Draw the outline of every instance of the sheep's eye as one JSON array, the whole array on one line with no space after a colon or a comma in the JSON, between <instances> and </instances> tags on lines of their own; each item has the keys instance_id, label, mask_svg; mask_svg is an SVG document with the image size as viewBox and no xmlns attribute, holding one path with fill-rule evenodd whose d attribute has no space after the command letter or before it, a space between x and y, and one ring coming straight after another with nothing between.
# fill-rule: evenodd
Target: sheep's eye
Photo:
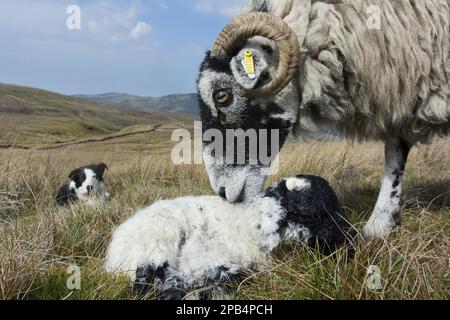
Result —
<instances>
[{"instance_id":1,"label":"sheep's eye","mask_svg":"<svg viewBox=\"0 0 450 320\"><path fill-rule=\"evenodd\" d=\"M223 106L227 104L231 101L232 95L231 91L229 90L221 90L214 93L214 100L216 104Z\"/></svg>"}]
</instances>

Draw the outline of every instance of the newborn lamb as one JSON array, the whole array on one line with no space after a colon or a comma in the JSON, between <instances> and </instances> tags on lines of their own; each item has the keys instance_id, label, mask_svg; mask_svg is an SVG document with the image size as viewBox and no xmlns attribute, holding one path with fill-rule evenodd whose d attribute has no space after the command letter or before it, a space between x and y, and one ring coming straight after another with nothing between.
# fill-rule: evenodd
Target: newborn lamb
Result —
<instances>
[{"instance_id":1,"label":"newborn lamb","mask_svg":"<svg viewBox=\"0 0 450 320\"><path fill-rule=\"evenodd\" d=\"M312 176L298 175L284 180L268 190L265 195L241 204L231 204L218 197L189 197L165 201L159 201L139 212L119 227L114 233L107 253L106 264L106 271L117 274L126 274L134 283L135 290L140 293L154 287L158 291L161 299L184 299L189 292L196 291L203 292L196 298L205 299L224 297L225 293L224 284L250 271L258 271L270 261L269 253L283 242L301 243L314 247L318 245L326 254L343 245L354 231L345 218L336 195L327 182L321 178Z\"/></svg>"}]
</instances>

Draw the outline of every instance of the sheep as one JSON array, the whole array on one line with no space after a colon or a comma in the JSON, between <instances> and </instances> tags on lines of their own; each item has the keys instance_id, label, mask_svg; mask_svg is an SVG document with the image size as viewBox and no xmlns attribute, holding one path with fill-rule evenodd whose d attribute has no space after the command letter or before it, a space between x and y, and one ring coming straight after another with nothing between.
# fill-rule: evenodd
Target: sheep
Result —
<instances>
[{"instance_id":1,"label":"sheep","mask_svg":"<svg viewBox=\"0 0 450 320\"><path fill-rule=\"evenodd\" d=\"M240 279L249 272L259 270L270 263L269 254L282 243L300 243L321 249L325 254L329 254L345 244L350 244L356 234L345 216L336 195L327 182L320 177L297 175L284 180L268 189L264 196L258 196L244 203L232 204L216 196L188 197L157 202L133 216L117 228L113 234L106 256L105 269L112 274L125 274L134 284L134 291L138 294L142 294L154 287L159 291L159 298L164 300L185 298L189 293L191 298L211 299L228 297L229 293L224 287L228 282Z\"/></svg>"},{"instance_id":2,"label":"sheep","mask_svg":"<svg viewBox=\"0 0 450 320\"><path fill-rule=\"evenodd\" d=\"M404 0L400 1L380 0L252 0L248 11L237 17L223 30L201 64L198 82L198 93L204 132L203 155L211 184L215 192L231 202L241 201L261 191L267 178L266 172L273 161L248 162L238 164L227 152L225 156L209 138L211 130L220 131L224 137L227 130L257 130L259 140L268 133L262 129L278 134L278 150L266 145L276 156L291 131L301 142L316 139L341 138L360 141L375 140L385 142L385 170L378 199L372 214L364 229L365 238L386 238L401 221L400 209L405 167L410 149L420 143L430 143L434 137L447 137L450 132L450 72L449 43L450 17L449 0ZM242 151L228 139L224 144L238 152L248 152L250 142Z\"/></svg>"}]
</instances>

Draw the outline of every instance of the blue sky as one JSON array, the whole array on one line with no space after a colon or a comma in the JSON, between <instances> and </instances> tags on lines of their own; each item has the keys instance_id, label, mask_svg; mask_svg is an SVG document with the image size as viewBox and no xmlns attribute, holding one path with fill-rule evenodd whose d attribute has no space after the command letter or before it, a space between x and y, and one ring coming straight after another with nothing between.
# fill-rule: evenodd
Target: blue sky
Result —
<instances>
[{"instance_id":1,"label":"blue sky","mask_svg":"<svg viewBox=\"0 0 450 320\"><path fill-rule=\"evenodd\" d=\"M120 92L148 96L159 96L174 93L194 92L198 68L205 51L212 46L213 41L225 24L245 6L247 0L63 0L1 0L0 5L0 82L24 85L41 88L66 94ZM69 15L65 12L70 5L77 5L81 10L81 30L69 30L66 25Z\"/></svg>"}]
</instances>

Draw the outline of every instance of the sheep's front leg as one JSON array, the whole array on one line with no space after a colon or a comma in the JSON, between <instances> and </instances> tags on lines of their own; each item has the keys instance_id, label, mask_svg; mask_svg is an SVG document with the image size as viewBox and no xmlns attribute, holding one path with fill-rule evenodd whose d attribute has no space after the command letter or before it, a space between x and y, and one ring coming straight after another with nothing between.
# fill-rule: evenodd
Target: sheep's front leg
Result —
<instances>
[{"instance_id":1,"label":"sheep's front leg","mask_svg":"<svg viewBox=\"0 0 450 320\"><path fill-rule=\"evenodd\" d=\"M409 144L402 140L394 138L386 141L385 150L385 171L379 196L373 213L364 229L364 236L367 238L384 238L388 236L394 227L400 223L401 218L400 213L401 199L403 184L403 177L408 155L411 148Z\"/></svg>"}]
</instances>

